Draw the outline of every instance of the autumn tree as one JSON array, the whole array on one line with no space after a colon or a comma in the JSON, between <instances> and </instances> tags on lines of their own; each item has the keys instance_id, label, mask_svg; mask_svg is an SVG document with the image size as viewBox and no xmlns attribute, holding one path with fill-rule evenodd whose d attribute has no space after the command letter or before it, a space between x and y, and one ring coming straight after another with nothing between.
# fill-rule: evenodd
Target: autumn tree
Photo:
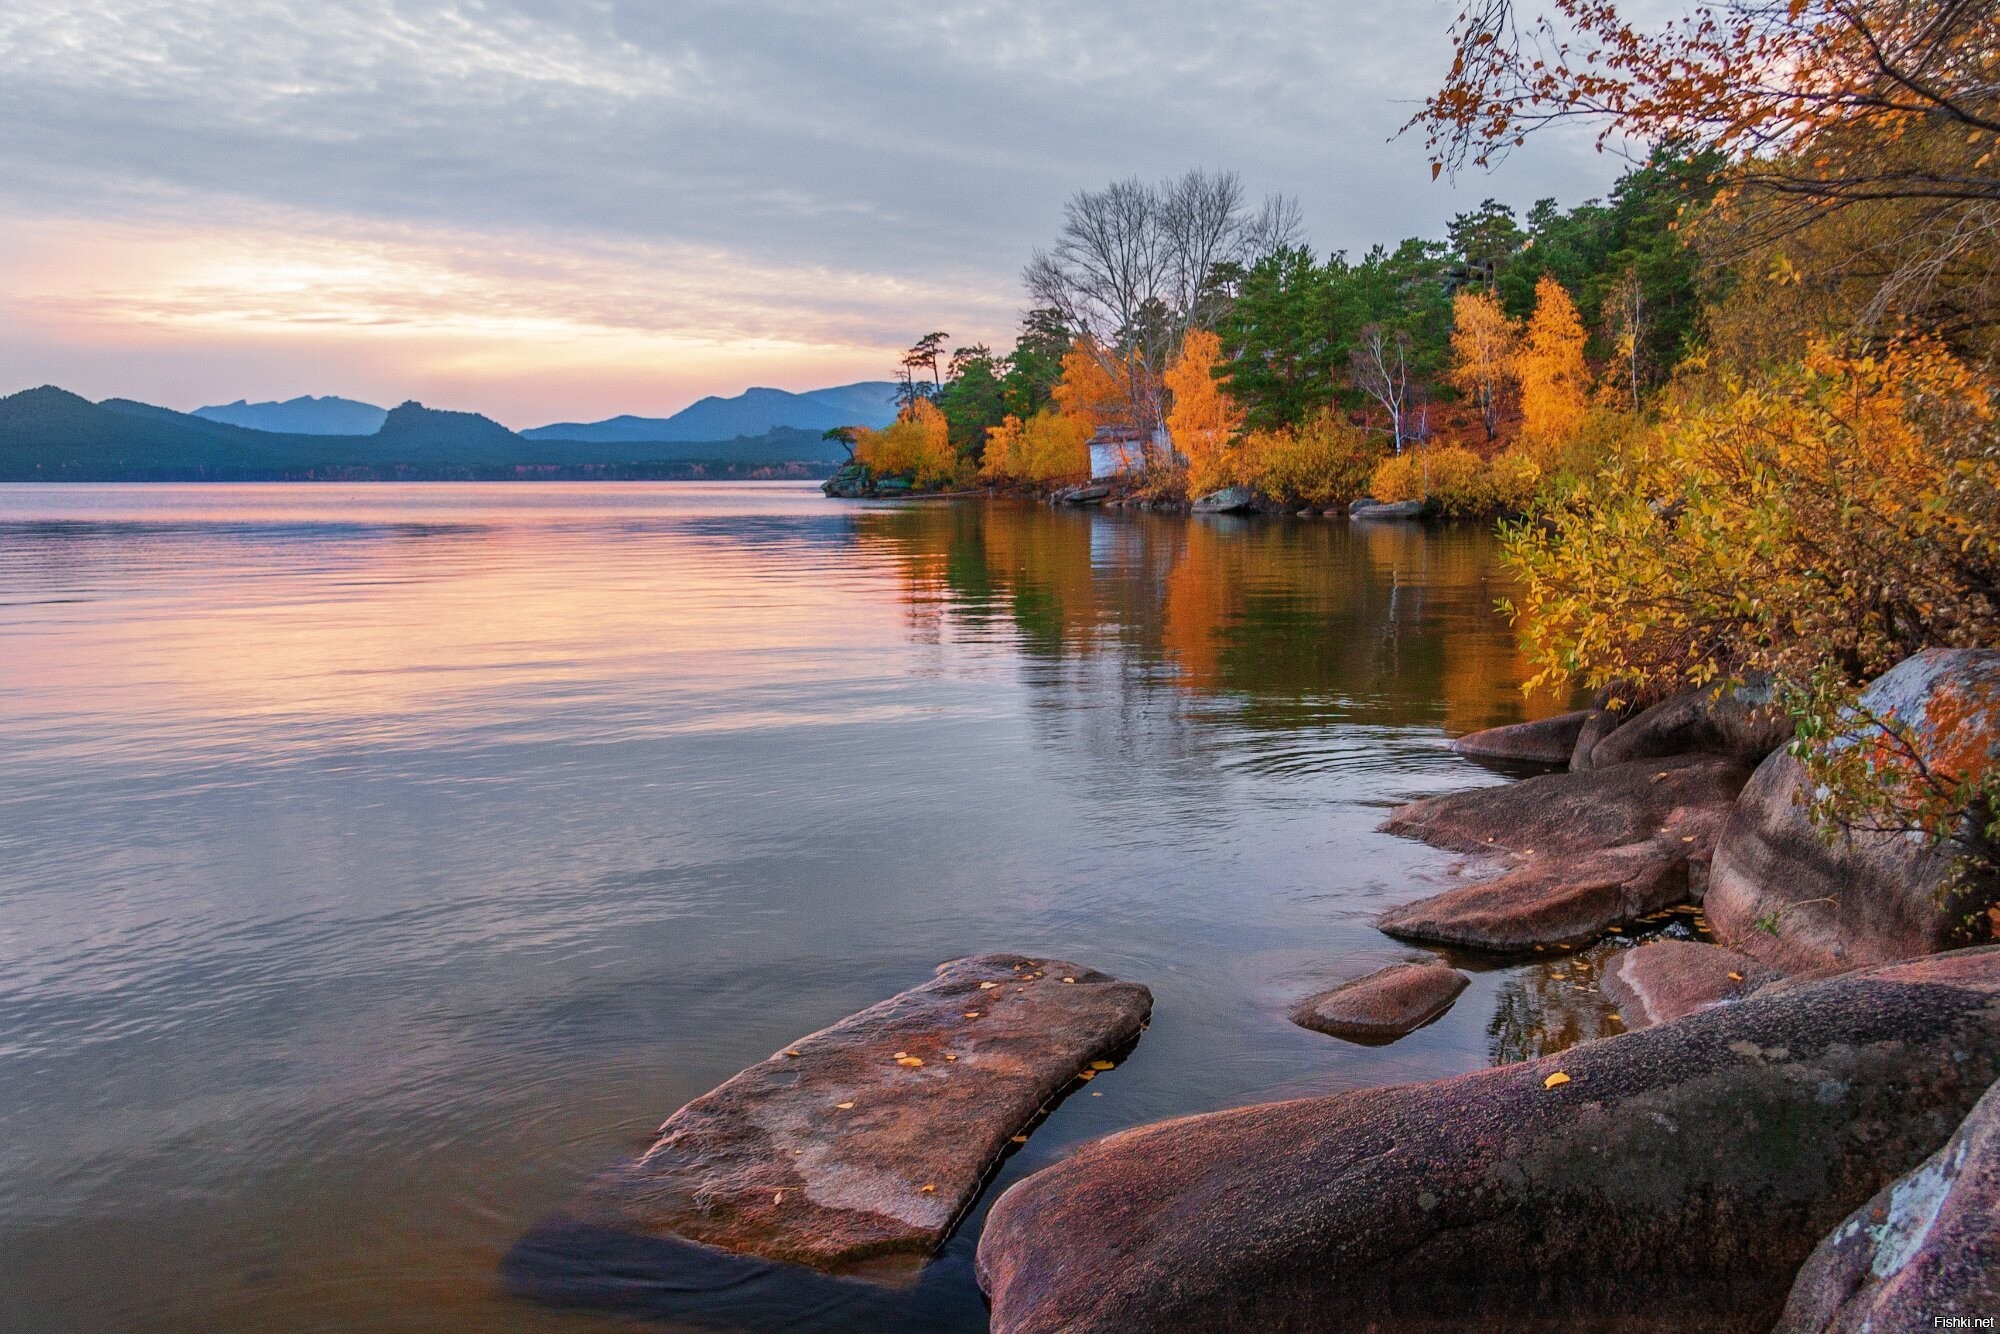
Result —
<instances>
[{"instance_id":1,"label":"autumn tree","mask_svg":"<svg viewBox=\"0 0 2000 1334\"><path fill-rule=\"evenodd\" d=\"M1185 338L1180 355L1166 373L1164 383L1173 400L1167 428L1174 448L1188 459L1190 492L1201 494L1242 480L1233 448L1234 438L1243 425L1243 415L1215 374L1221 347L1218 335L1206 330L1193 330Z\"/></svg>"},{"instance_id":2,"label":"autumn tree","mask_svg":"<svg viewBox=\"0 0 2000 1334\"><path fill-rule=\"evenodd\" d=\"M1514 361L1514 375L1520 385L1523 443L1545 455L1562 446L1581 421L1588 406L1592 376L1584 355L1586 335L1574 304L1561 284L1546 275L1537 286L1537 301Z\"/></svg>"},{"instance_id":3,"label":"autumn tree","mask_svg":"<svg viewBox=\"0 0 2000 1334\"><path fill-rule=\"evenodd\" d=\"M1497 297L1489 291L1466 290L1454 297L1451 340L1454 362L1450 375L1452 383L1479 405L1487 440L1495 439L1505 388L1515 374L1515 361L1520 332L1515 322L1508 318Z\"/></svg>"},{"instance_id":4,"label":"autumn tree","mask_svg":"<svg viewBox=\"0 0 2000 1334\"><path fill-rule=\"evenodd\" d=\"M1850 209L1894 218L1880 230L1891 243L1855 260L1845 276L1869 289L1853 314L1877 330L1912 315L1958 339L1979 342L2000 319L2000 100L2000 9L1988 0L1739 0L1648 31L1629 23L1610 0L1549 0L1548 14L1522 22L1511 0L1473 0L1454 25L1456 55L1446 81L1412 123L1426 126L1435 173L1493 161L1545 125L1575 119L1599 120L1602 136L1675 144L1684 156L1707 152L1721 160L1726 201L1751 196L1755 207L1731 213L1736 248L1766 254L1787 235L1817 229Z\"/></svg>"}]
</instances>

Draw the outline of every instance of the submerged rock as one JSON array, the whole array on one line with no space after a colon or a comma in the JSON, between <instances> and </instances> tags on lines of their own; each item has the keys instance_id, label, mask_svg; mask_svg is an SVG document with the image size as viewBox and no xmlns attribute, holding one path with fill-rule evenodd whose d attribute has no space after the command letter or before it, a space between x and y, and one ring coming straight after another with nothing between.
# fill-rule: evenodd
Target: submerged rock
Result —
<instances>
[{"instance_id":1,"label":"submerged rock","mask_svg":"<svg viewBox=\"0 0 2000 1334\"><path fill-rule=\"evenodd\" d=\"M1949 1141L1922 1164L1878 1193L1823 1240L1800 1270L1775 1334L1826 1334L1831 1331L1896 1331L1955 1327L1935 1322L1937 1317L1991 1317L2000 1313L2000 1084L1988 1090Z\"/></svg>"},{"instance_id":2,"label":"submerged rock","mask_svg":"<svg viewBox=\"0 0 2000 1334\"><path fill-rule=\"evenodd\" d=\"M583 1228L600 1237L675 1238L835 1272L907 1270L935 1250L1011 1142L1065 1087L1136 1039L1151 1009L1148 989L1071 963L1013 955L988 955L950 961L929 981L795 1042L673 1113L642 1157L596 1179L566 1210L537 1229L572 1237ZM541 1253L575 1252L570 1243Z\"/></svg>"},{"instance_id":3,"label":"submerged rock","mask_svg":"<svg viewBox=\"0 0 2000 1334\"><path fill-rule=\"evenodd\" d=\"M1577 738L1590 715L1586 709L1547 718L1489 728L1459 737L1451 742L1451 749L1470 758L1520 762L1556 766L1567 764L1575 747Z\"/></svg>"},{"instance_id":4,"label":"submerged rock","mask_svg":"<svg viewBox=\"0 0 2000 1334\"><path fill-rule=\"evenodd\" d=\"M1632 1031L1677 1019L1711 1004L1743 998L1780 975L1752 958L1724 948L1695 941L1659 940L1628 950L1619 950L1601 972L1603 994L1616 1005L1627 1029Z\"/></svg>"},{"instance_id":5,"label":"submerged rock","mask_svg":"<svg viewBox=\"0 0 2000 1334\"><path fill-rule=\"evenodd\" d=\"M1795 729L1791 717L1776 705L1770 685L1762 684L1722 690L1700 689L1688 691L1651 705L1594 744L1587 769L1599 769L1644 758L1692 753L1724 754L1753 765L1791 740Z\"/></svg>"},{"instance_id":6,"label":"submerged rock","mask_svg":"<svg viewBox=\"0 0 2000 1334\"><path fill-rule=\"evenodd\" d=\"M1256 493L1250 488L1242 486L1230 486L1205 494L1193 502L1192 509L1193 513L1241 513L1252 512L1258 509L1258 499Z\"/></svg>"},{"instance_id":7,"label":"submerged rock","mask_svg":"<svg viewBox=\"0 0 2000 1334\"><path fill-rule=\"evenodd\" d=\"M1359 1043L1380 1044L1396 1040L1443 1014L1470 983L1464 973L1440 963L1399 963L1302 1000L1292 1013L1294 1024Z\"/></svg>"},{"instance_id":8,"label":"submerged rock","mask_svg":"<svg viewBox=\"0 0 2000 1334\"><path fill-rule=\"evenodd\" d=\"M1765 1330L1781 1312L1796 1266L1847 1212L1941 1146L2000 1069L2000 948L1950 954L1797 987L1536 1060L1433 1083L1357 1091L1179 1119L1110 1136L1015 1185L993 1207L976 1264L999 1333L1210 1330Z\"/></svg>"},{"instance_id":9,"label":"submerged rock","mask_svg":"<svg viewBox=\"0 0 2000 1334\"><path fill-rule=\"evenodd\" d=\"M1764 760L1735 806L1718 843L1706 903L1713 928L1722 942L1785 972L1860 966L1933 952L1976 938L1967 926L1991 900L1948 890L1954 850L1908 833L1860 831L1824 839L1812 820L1808 774L1803 764L1782 750ZM2000 755L2000 651L1933 649L1912 656L1870 685L1860 700L1876 717L1893 716L1933 772L1963 773Z\"/></svg>"}]
</instances>

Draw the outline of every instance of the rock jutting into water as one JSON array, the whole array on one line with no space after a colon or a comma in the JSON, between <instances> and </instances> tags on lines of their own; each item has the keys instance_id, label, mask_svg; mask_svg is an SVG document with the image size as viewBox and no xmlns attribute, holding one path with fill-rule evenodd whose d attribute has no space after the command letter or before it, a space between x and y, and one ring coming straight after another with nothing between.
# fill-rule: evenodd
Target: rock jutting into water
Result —
<instances>
[{"instance_id":1,"label":"rock jutting into water","mask_svg":"<svg viewBox=\"0 0 2000 1334\"><path fill-rule=\"evenodd\" d=\"M1395 1041L1443 1014L1470 983L1466 975L1442 963L1398 963L1305 999L1291 1013L1294 1024L1359 1043L1380 1044Z\"/></svg>"},{"instance_id":2,"label":"rock jutting into water","mask_svg":"<svg viewBox=\"0 0 2000 1334\"><path fill-rule=\"evenodd\" d=\"M1192 512L1198 514L1249 513L1257 511L1259 507L1259 500L1255 491L1246 486L1229 486L1208 493L1193 501Z\"/></svg>"},{"instance_id":3,"label":"rock jutting into water","mask_svg":"<svg viewBox=\"0 0 2000 1334\"><path fill-rule=\"evenodd\" d=\"M1409 836L1449 850L1492 855L1497 875L1391 910L1377 924L1391 936L1430 943L1503 951L1561 944L1577 944L1675 903L1690 892L1695 864L1706 864L1731 805L1750 772L1740 762L1717 756L1682 756L1620 765L1583 774L1563 772L1419 801L1397 809L1382 829Z\"/></svg>"},{"instance_id":4,"label":"rock jutting into water","mask_svg":"<svg viewBox=\"0 0 2000 1334\"><path fill-rule=\"evenodd\" d=\"M1593 745L1588 768L1595 770L1646 758L1694 753L1724 754L1753 766L1794 737L1794 722L1776 703L1769 683L1719 690L1705 688L1683 692L1642 710Z\"/></svg>"},{"instance_id":5,"label":"rock jutting into water","mask_svg":"<svg viewBox=\"0 0 2000 1334\"><path fill-rule=\"evenodd\" d=\"M1538 1059L1425 1084L1370 1089L1183 1118L1103 1138L1009 1189L993 1207L976 1256L998 1334L1179 1331L1197 1329L1763 1331L1780 1315L1798 1265L1847 1213L1940 1147L2000 1070L2000 947L1945 954L1790 988Z\"/></svg>"},{"instance_id":6,"label":"rock jutting into water","mask_svg":"<svg viewBox=\"0 0 2000 1334\"><path fill-rule=\"evenodd\" d=\"M1353 502L1349 509L1349 517L1353 520L1414 520L1424 517L1425 503L1419 500L1383 502L1365 498Z\"/></svg>"},{"instance_id":7,"label":"rock jutting into water","mask_svg":"<svg viewBox=\"0 0 2000 1334\"><path fill-rule=\"evenodd\" d=\"M1548 718L1489 728L1461 736L1450 742L1453 750L1470 758L1539 764L1553 767L1567 765L1575 746L1577 738L1590 714L1586 709Z\"/></svg>"},{"instance_id":8,"label":"rock jutting into water","mask_svg":"<svg viewBox=\"0 0 2000 1334\"><path fill-rule=\"evenodd\" d=\"M680 1109L662 1125L655 1143L633 1163L606 1172L545 1227L570 1236L582 1227L610 1237L675 1238L835 1272L910 1270L936 1249L1013 1140L1074 1080L1091 1078L1137 1038L1151 1011L1148 989L1063 961L995 953L941 964L934 978L789 1045Z\"/></svg>"},{"instance_id":9,"label":"rock jutting into water","mask_svg":"<svg viewBox=\"0 0 2000 1334\"><path fill-rule=\"evenodd\" d=\"M1712 1004L1744 998L1780 975L1746 955L1702 942L1662 939L1616 953L1603 969L1601 985L1605 996L1617 1007L1626 1028L1632 1031L1673 1020Z\"/></svg>"}]
</instances>

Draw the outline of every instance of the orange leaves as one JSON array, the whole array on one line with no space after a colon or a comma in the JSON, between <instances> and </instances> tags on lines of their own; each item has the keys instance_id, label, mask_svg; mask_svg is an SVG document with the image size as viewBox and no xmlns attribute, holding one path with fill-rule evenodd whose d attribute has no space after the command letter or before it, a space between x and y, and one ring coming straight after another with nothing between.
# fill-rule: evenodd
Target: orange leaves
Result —
<instances>
[{"instance_id":1,"label":"orange leaves","mask_svg":"<svg viewBox=\"0 0 2000 1334\"><path fill-rule=\"evenodd\" d=\"M855 457L879 475L910 475L920 487L942 484L952 478L959 460L949 440L948 425L942 412L927 399L917 399L895 423L879 431L856 427Z\"/></svg>"},{"instance_id":2,"label":"orange leaves","mask_svg":"<svg viewBox=\"0 0 2000 1334\"><path fill-rule=\"evenodd\" d=\"M1221 343L1215 333L1199 329L1188 332L1180 356L1164 375L1164 383L1174 398L1167 424L1174 447L1188 459L1190 491L1197 495L1244 480L1240 458L1232 440L1243 424L1242 412L1212 373L1221 358Z\"/></svg>"},{"instance_id":3,"label":"orange leaves","mask_svg":"<svg viewBox=\"0 0 2000 1334\"><path fill-rule=\"evenodd\" d=\"M1495 438L1503 393L1515 374L1514 362L1521 335L1518 325L1506 315L1496 295L1489 292L1469 290L1459 292L1453 299L1453 326L1450 338L1454 361L1449 380L1480 405L1487 439Z\"/></svg>"},{"instance_id":4,"label":"orange leaves","mask_svg":"<svg viewBox=\"0 0 2000 1334\"><path fill-rule=\"evenodd\" d=\"M1536 286L1537 303L1512 363L1521 391L1523 443L1542 457L1552 455L1576 431L1588 406L1592 377L1584 355L1586 336L1574 304L1561 284L1545 273Z\"/></svg>"}]
</instances>

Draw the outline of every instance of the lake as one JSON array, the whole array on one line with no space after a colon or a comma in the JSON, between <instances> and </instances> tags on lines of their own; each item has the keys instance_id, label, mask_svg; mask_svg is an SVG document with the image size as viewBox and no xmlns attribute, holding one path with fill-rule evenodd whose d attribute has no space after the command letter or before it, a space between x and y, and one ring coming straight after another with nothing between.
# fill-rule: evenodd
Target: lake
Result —
<instances>
[{"instance_id":1,"label":"lake","mask_svg":"<svg viewBox=\"0 0 2000 1334\"><path fill-rule=\"evenodd\" d=\"M984 1210L1001 1189L1091 1136L1226 1104L1442 1076L1594 1035L1600 1011L1536 966L1487 968L1445 1018L1391 1047L1363 1048L1291 1026L1287 1007L1309 992L1417 953L1372 929L1377 912L1438 888L1452 859L1374 830L1394 802L1501 778L1446 751L1447 736L1558 709L1517 689L1529 671L1493 603L1508 590L1485 529L1060 511L1019 502L829 502L807 484L0 486L0 1323L11 1329L618 1329L617 1316L555 1309L509 1293L496 1270L512 1241L686 1101L801 1035L925 979L941 959L988 950L1051 954L1149 985L1154 1021L1128 1062L1063 1103L1014 1158L908 1299L913 1328L984 1329L970 1262ZM859 1330L875 1317L839 1306L733 1310L728 1294L672 1294L641 1302L664 1324Z\"/></svg>"}]
</instances>

